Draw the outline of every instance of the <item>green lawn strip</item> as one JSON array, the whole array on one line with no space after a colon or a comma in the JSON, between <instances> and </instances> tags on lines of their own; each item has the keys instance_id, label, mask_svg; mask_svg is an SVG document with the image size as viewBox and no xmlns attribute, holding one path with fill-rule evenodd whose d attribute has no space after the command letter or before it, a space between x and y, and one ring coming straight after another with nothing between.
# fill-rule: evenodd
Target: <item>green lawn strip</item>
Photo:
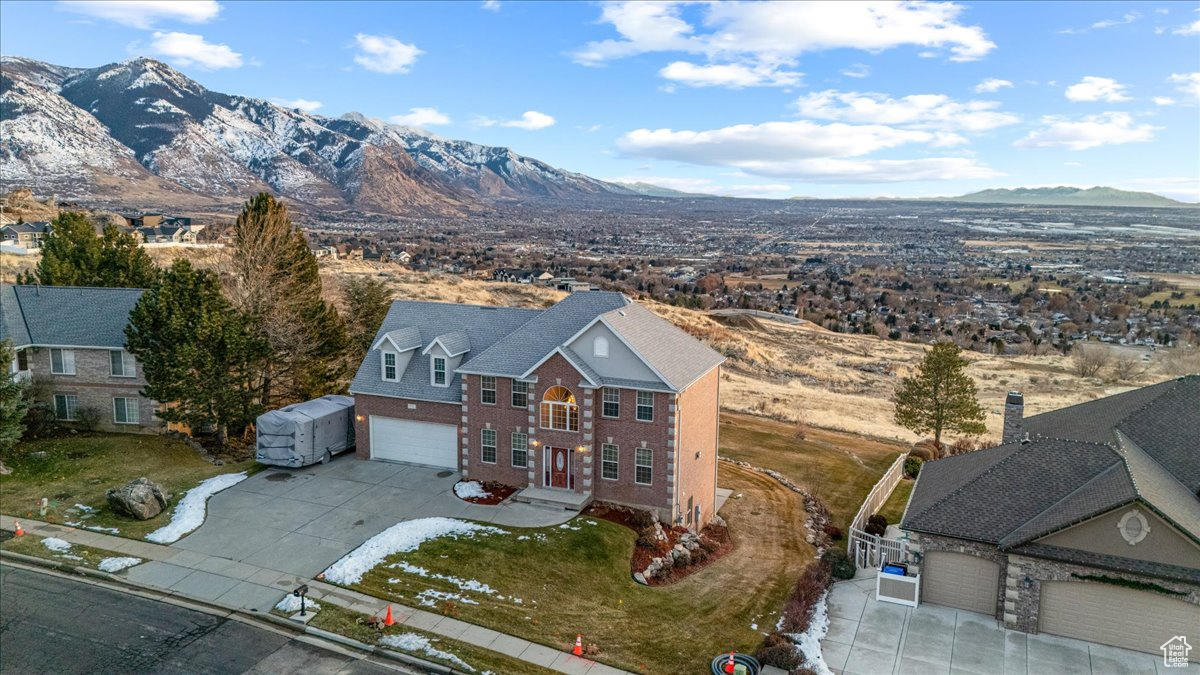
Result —
<instances>
[{"instance_id":1,"label":"green lawn strip","mask_svg":"<svg viewBox=\"0 0 1200 675\"><path fill-rule=\"evenodd\" d=\"M636 672L701 672L713 654L732 648L751 651L761 640L761 634L749 628L753 617L776 613L795 578L764 579L761 589L707 588L704 578L713 566L670 586L649 588L632 581L629 568L635 533L625 527L602 520L576 518L568 528L555 527L516 530L504 535L477 535L471 538L427 540L417 551L393 555L366 575L354 588L372 596L437 612L559 649L569 649L578 633L600 649L593 659ZM431 573L476 580L496 590L495 594L462 590L453 583L388 567L401 560ZM458 594L478 605L456 599L436 601L434 606L422 605L417 595L427 589Z\"/></svg>"},{"instance_id":2,"label":"green lawn strip","mask_svg":"<svg viewBox=\"0 0 1200 675\"><path fill-rule=\"evenodd\" d=\"M778 471L803 486L807 486L825 501L833 516L834 524L845 531L867 494L899 454L905 450L905 446L876 439L820 429L807 429L804 440L796 438L795 425L755 416L727 413L722 415L720 434L720 454L724 457L748 462L753 465Z\"/></svg>"},{"instance_id":3,"label":"green lawn strip","mask_svg":"<svg viewBox=\"0 0 1200 675\"><path fill-rule=\"evenodd\" d=\"M0 550L41 558L74 566L82 566L97 570L100 561L106 558L123 557L130 557L126 554L72 543L70 550L63 552L57 552L46 547L42 542L44 538L30 534L24 536L10 538L0 544ZM74 556L81 559L76 560L68 556Z\"/></svg>"},{"instance_id":4,"label":"green lawn strip","mask_svg":"<svg viewBox=\"0 0 1200 675\"><path fill-rule=\"evenodd\" d=\"M435 649L452 654L480 672L490 672L518 675L547 675L554 671L490 650L425 631L397 624L393 626L384 628L383 635L416 634L427 638ZM378 644L379 633L366 623L367 615L352 611L335 605L325 604L308 623L313 627L345 636L370 645ZM425 660L462 669L458 664L430 655L423 651L411 651L385 645L386 649L406 653Z\"/></svg>"},{"instance_id":5,"label":"green lawn strip","mask_svg":"<svg viewBox=\"0 0 1200 675\"><path fill-rule=\"evenodd\" d=\"M878 512L886 518L889 524L898 524L902 517L914 485L915 481L911 479L902 479L896 486L888 500Z\"/></svg>"},{"instance_id":6,"label":"green lawn strip","mask_svg":"<svg viewBox=\"0 0 1200 675\"><path fill-rule=\"evenodd\" d=\"M13 470L11 475L0 477L0 512L19 518L31 518L55 524L78 523L80 527L115 528L121 536L138 539L170 522L169 513L188 490L203 480L221 474L243 471L256 472L262 468L251 460L216 467L180 441L157 435L97 434L74 435L22 443L5 455L5 464ZM106 491L143 476L162 485L171 495L168 511L148 521L139 521L118 515L109 509L105 497ZM44 497L50 501L46 515L39 514L39 502ZM77 503L96 509L90 516L73 507ZM107 529L98 531L115 534Z\"/></svg>"}]
</instances>

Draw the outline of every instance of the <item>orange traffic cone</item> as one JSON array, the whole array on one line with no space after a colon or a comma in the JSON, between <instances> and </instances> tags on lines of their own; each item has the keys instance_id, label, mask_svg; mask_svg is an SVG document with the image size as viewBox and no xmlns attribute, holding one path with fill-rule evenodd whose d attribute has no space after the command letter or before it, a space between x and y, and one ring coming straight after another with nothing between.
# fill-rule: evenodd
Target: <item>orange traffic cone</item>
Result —
<instances>
[{"instance_id":1,"label":"orange traffic cone","mask_svg":"<svg viewBox=\"0 0 1200 675\"><path fill-rule=\"evenodd\" d=\"M724 667L724 673L733 673L735 669L734 652L731 651L728 659Z\"/></svg>"},{"instance_id":2,"label":"orange traffic cone","mask_svg":"<svg viewBox=\"0 0 1200 675\"><path fill-rule=\"evenodd\" d=\"M577 634L577 638L574 645L572 652L575 656L583 656L582 638L581 634Z\"/></svg>"},{"instance_id":3,"label":"orange traffic cone","mask_svg":"<svg viewBox=\"0 0 1200 675\"><path fill-rule=\"evenodd\" d=\"M384 626L391 626L395 624L392 612L392 608L390 604L387 607L387 609L384 621Z\"/></svg>"},{"instance_id":4,"label":"orange traffic cone","mask_svg":"<svg viewBox=\"0 0 1200 675\"><path fill-rule=\"evenodd\" d=\"M15 536L19 537L24 536L25 532L20 525L19 521L14 521L15 531Z\"/></svg>"}]
</instances>

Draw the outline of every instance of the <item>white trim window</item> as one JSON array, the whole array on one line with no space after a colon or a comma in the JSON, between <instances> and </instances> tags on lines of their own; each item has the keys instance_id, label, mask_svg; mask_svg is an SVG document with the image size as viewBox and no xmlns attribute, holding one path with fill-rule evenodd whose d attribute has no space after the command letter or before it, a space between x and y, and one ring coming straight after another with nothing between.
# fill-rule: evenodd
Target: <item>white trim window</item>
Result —
<instances>
[{"instance_id":1,"label":"white trim window","mask_svg":"<svg viewBox=\"0 0 1200 675\"><path fill-rule=\"evenodd\" d=\"M541 428L554 430L575 432L579 431L579 414L575 396L567 388L560 386L553 386L547 390L541 403L540 412L540 420Z\"/></svg>"},{"instance_id":2,"label":"white trim window","mask_svg":"<svg viewBox=\"0 0 1200 675\"><path fill-rule=\"evenodd\" d=\"M635 483L642 485L648 485L652 484L653 468L652 470L653 460L652 450L646 448L637 448L635 456Z\"/></svg>"},{"instance_id":3,"label":"white trim window","mask_svg":"<svg viewBox=\"0 0 1200 675\"><path fill-rule=\"evenodd\" d=\"M431 380L432 384L436 386L448 386L447 368L446 359L443 357L432 357Z\"/></svg>"},{"instance_id":4,"label":"white trim window","mask_svg":"<svg viewBox=\"0 0 1200 675\"><path fill-rule=\"evenodd\" d=\"M77 420L78 399L77 395L55 394L53 397L55 418L62 421L73 421Z\"/></svg>"},{"instance_id":5,"label":"white trim window","mask_svg":"<svg viewBox=\"0 0 1200 675\"><path fill-rule=\"evenodd\" d=\"M620 389L605 387L602 391L602 416L606 418L619 418L620 414Z\"/></svg>"},{"instance_id":6,"label":"white trim window","mask_svg":"<svg viewBox=\"0 0 1200 675\"><path fill-rule=\"evenodd\" d=\"M654 393L647 391L638 391L636 398L636 420L641 421L652 422L654 419Z\"/></svg>"},{"instance_id":7,"label":"white trim window","mask_svg":"<svg viewBox=\"0 0 1200 675\"><path fill-rule=\"evenodd\" d=\"M601 478L608 480L617 480L619 477L619 450L617 445L606 443L601 446Z\"/></svg>"},{"instance_id":8,"label":"white trim window","mask_svg":"<svg viewBox=\"0 0 1200 675\"><path fill-rule=\"evenodd\" d=\"M513 467L522 468L527 468L528 464L528 434L520 432L513 432L511 436L511 462Z\"/></svg>"},{"instance_id":9,"label":"white trim window","mask_svg":"<svg viewBox=\"0 0 1200 675\"><path fill-rule=\"evenodd\" d=\"M113 397L114 424L124 424L135 425L140 423L139 416L139 407L137 398L121 397Z\"/></svg>"},{"instance_id":10,"label":"white trim window","mask_svg":"<svg viewBox=\"0 0 1200 675\"><path fill-rule=\"evenodd\" d=\"M512 380L511 403L512 407L521 408L527 408L528 404L529 383L521 380Z\"/></svg>"},{"instance_id":11,"label":"white trim window","mask_svg":"<svg viewBox=\"0 0 1200 675\"><path fill-rule=\"evenodd\" d=\"M398 381L397 356L396 352L385 351L381 355L382 379L386 381Z\"/></svg>"},{"instance_id":12,"label":"white trim window","mask_svg":"<svg viewBox=\"0 0 1200 675\"><path fill-rule=\"evenodd\" d=\"M64 349L50 348L51 366L51 373L62 375L76 375L74 350Z\"/></svg>"},{"instance_id":13,"label":"white trim window","mask_svg":"<svg viewBox=\"0 0 1200 675\"><path fill-rule=\"evenodd\" d=\"M494 376L481 376L480 383L480 387L481 403L488 405L495 405L497 400L497 378Z\"/></svg>"},{"instance_id":14,"label":"white trim window","mask_svg":"<svg viewBox=\"0 0 1200 675\"><path fill-rule=\"evenodd\" d=\"M481 432L481 462L489 464L495 464L497 460L497 437L496 430L492 429L483 429Z\"/></svg>"},{"instance_id":15,"label":"white trim window","mask_svg":"<svg viewBox=\"0 0 1200 675\"><path fill-rule=\"evenodd\" d=\"M609 342L606 336L600 335L593 340L593 353L594 357L605 358L609 357Z\"/></svg>"},{"instance_id":16,"label":"white trim window","mask_svg":"<svg viewBox=\"0 0 1200 675\"><path fill-rule=\"evenodd\" d=\"M131 378L136 377L136 363L133 355L123 350L110 350L110 372L113 377Z\"/></svg>"}]
</instances>

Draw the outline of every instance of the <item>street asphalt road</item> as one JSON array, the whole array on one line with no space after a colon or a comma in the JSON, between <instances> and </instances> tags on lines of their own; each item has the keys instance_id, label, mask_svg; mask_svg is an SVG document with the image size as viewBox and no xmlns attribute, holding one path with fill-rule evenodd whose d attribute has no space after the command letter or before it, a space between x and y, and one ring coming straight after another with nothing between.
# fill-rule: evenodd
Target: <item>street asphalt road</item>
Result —
<instances>
[{"instance_id":1,"label":"street asphalt road","mask_svg":"<svg viewBox=\"0 0 1200 675\"><path fill-rule=\"evenodd\" d=\"M294 637L226 618L128 594L50 574L0 565L0 674L47 673L64 674L79 673L348 673L370 675L397 672L396 666L384 666L297 641Z\"/></svg>"}]
</instances>

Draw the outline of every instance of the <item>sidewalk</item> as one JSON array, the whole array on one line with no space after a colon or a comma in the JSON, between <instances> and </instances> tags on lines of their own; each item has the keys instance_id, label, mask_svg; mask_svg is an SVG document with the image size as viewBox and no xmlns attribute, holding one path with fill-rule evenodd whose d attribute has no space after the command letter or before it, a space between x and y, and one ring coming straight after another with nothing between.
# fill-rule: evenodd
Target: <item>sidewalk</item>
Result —
<instances>
[{"instance_id":1,"label":"sidewalk","mask_svg":"<svg viewBox=\"0 0 1200 675\"><path fill-rule=\"evenodd\" d=\"M267 613L286 595L301 584L309 584L309 598L370 615L382 615L389 603L361 593L279 571L187 550L26 519L19 519L27 535L59 538L71 543L112 551L148 561L116 574L131 583L252 613ZM393 604L393 616L398 623L510 656L558 672L580 675L620 675L623 671L513 636L419 609ZM14 518L0 514L0 528L14 530Z\"/></svg>"}]
</instances>

